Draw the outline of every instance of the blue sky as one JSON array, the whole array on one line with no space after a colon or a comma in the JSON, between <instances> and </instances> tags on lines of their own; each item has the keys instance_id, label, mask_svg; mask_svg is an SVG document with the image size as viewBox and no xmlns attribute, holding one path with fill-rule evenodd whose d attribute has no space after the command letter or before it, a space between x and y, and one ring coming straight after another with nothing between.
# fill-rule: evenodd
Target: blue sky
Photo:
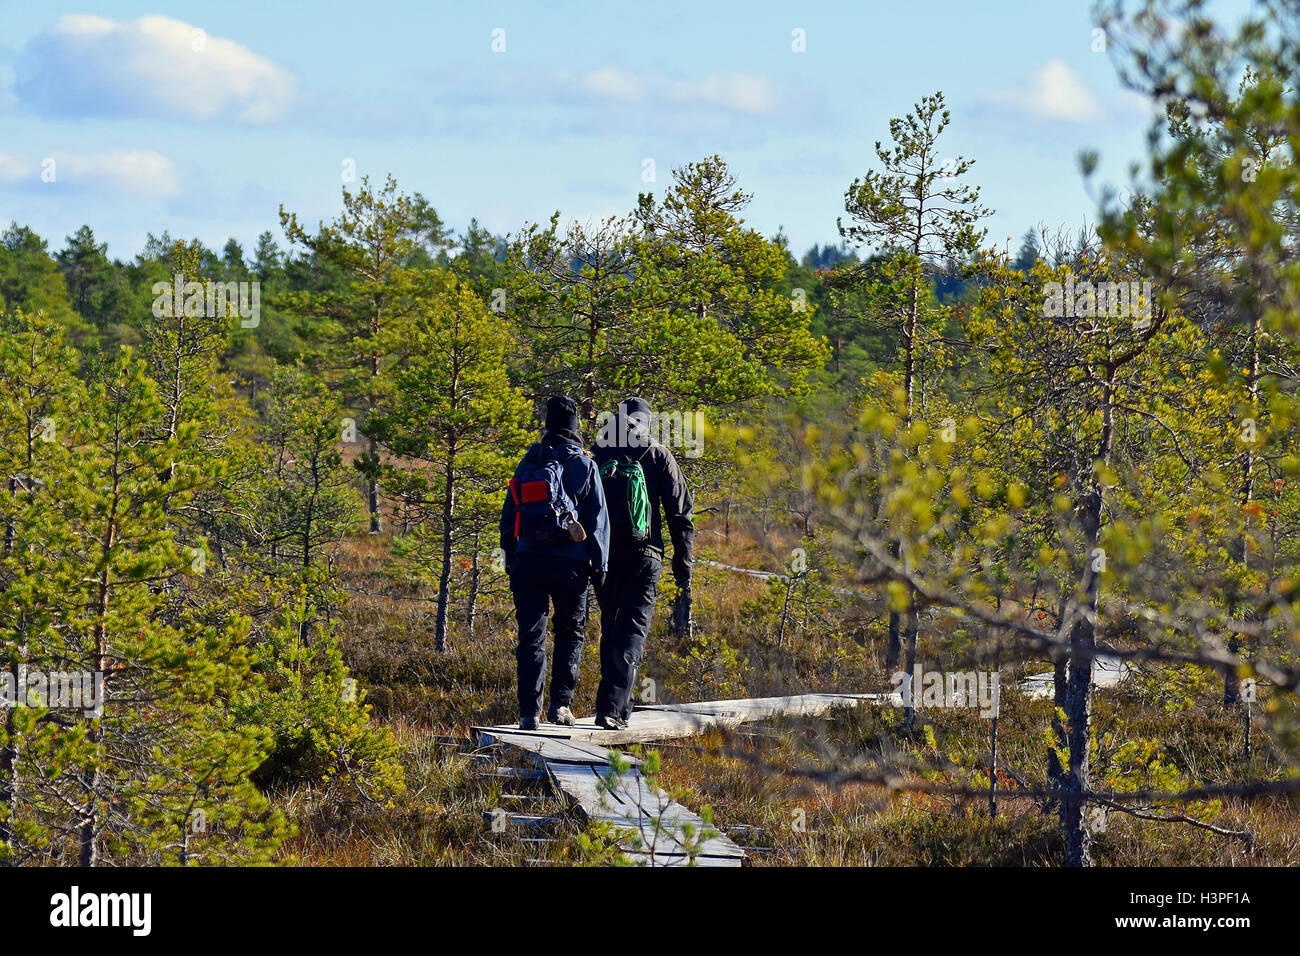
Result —
<instances>
[{"instance_id":1,"label":"blue sky","mask_svg":"<svg viewBox=\"0 0 1300 956\"><path fill-rule=\"evenodd\" d=\"M1076 226L1093 217L1095 205L1077 169L1080 148L1102 152L1101 179L1123 185L1129 161L1141 157L1150 111L1119 84L1108 55L1095 52L1089 0L855 2L455 3L343 2L104 3L72 8L0 1L0 220L28 224L61 248L64 236L88 222L119 258L136 254L148 231L198 237L218 248L232 235L249 247L264 228L283 240L276 215L280 203L311 223L337 213L345 159L376 180L391 172L405 190L422 192L453 227L461 228L474 216L495 232L508 232L559 209L566 220L625 212L643 190L662 191L674 166L717 152L755 197L745 218L768 235L783 226L795 250L836 239L846 185L874 163L873 143L924 94L943 89L953 114L943 152L976 159L971 177L996 213L989 222L990 239L1014 238L1036 223ZM653 159L656 182L643 182L645 159ZM504 30L504 52L492 51L496 29ZM793 50L795 29L804 31L805 52ZM54 159L54 182L41 181L49 159Z\"/></svg>"}]
</instances>

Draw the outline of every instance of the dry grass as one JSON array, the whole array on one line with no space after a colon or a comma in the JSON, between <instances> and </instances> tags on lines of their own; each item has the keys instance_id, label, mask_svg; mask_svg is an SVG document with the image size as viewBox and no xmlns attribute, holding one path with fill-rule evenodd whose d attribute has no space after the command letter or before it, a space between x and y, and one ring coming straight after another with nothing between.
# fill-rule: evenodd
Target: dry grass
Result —
<instances>
[{"instance_id":1,"label":"dry grass","mask_svg":"<svg viewBox=\"0 0 1300 956\"><path fill-rule=\"evenodd\" d=\"M663 779L692 810L711 805L720 828L751 849L753 865L1058 865L1062 851L1053 808L1033 799L1013 797L1019 785L1042 786L1050 704L1010 692L1006 675L1000 723L999 813L990 820L986 800L810 782L807 772L885 760L905 768L904 779L985 786L989 723L970 711L923 710L919 728L906 733L893 709L867 708L813 721L780 721L728 735L717 732L662 746ZM344 806L303 792L279 796L299 826L283 856L310 865L503 865L608 862L611 855L579 846L580 825L537 786L483 775L476 756L444 738L466 739L470 725L515 721L513 615L504 578L487 572L475 636L454 618L449 653L432 650L432 595L386 574L387 534L349 540L340 561L343 580L352 597L343 615L344 652L379 720L393 728L404 747L409 792L392 807ZM885 628L879 609L855 610L863 618L830 634L818 626L789 631L779 651L774 645L774 622L762 609L763 581L700 565L695 584L700 640L690 642L666 635L667 594L662 594L642 673L655 681L659 701L697 699L724 690L744 696L889 687L880 658ZM1273 715L1286 740L1257 731L1252 762L1240 759L1240 726L1203 694L1189 709L1173 708L1156 680L1097 697L1098 768L1109 773L1124 741L1155 740L1164 767L1188 783L1266 778L1284 773L1295 714ZM1102 866L1300 864L1300 816L1295 800L1224 801L1215 823L1254 830L1259 844L1251 856L1236 841L1184 825L1143 821L1113 812L1095 842L1095 857ZM763 549L737 527L730 542L707 530L699 536L699 555L734 565L779 570L780 546ZM599 675L597 618L592 613L575 711L590 714ZM484 816L500 807L564 820L543 830L513 826L496 835ZM940 622L925 627L925 660L956 667ZM506 792L539 799L511 800Z\"/></svg>"}]
</instances>

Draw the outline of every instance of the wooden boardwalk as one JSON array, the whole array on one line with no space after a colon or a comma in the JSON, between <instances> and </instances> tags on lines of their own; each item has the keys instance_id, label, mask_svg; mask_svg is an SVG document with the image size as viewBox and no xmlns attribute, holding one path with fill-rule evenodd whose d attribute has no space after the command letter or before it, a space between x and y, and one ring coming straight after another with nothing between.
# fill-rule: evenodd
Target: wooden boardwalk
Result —
<instances>
[{"instance_id":1,"label":"wooden boardwalk","mask_svg":"<svg viewBox=\"0 0 1300 956\"><path fill-rule=\"evenodd\" d=\"M586 718L571 727L542 723L536 731L527 732L510 725L475 727L474 732L481 746L505 746L545 773L559 791L586 820L606 822L626 835L619 845L627 858L653 866L680 866L692 863L701 866L741 866L745 857L744 850L720 832L701 842L705 821L649 782L640 771L641 761L624 754L627 770L616 775L611 771L611 746L691 736L714 727L728 727L778 716L814 716L839 708L890 702L890 694L807 694L794 696L646 706L633 712L626 731L608 731L596 727L592 718Z\"/></svg>"},{"instance_id":2,"label":"wooden boardwalk","mask_svg":"<svg viewBox=\"0 0 1300 956\"><path fill-rule=\"evenodd\" d=\"M527 765L521 772L543 775L577 812L588 820L606 822L626 835L619 845L628 858L654 866L697 865L708 866L741 866L745 851L721 832L702 842L698 839L706 827L702 819L649 782L639 770L640 760L624 755L627 770L615 776L611 769L611 748L693 736L717 727L730 727L780 716L819 716L837 709L869 705L900 707L903 701L897 692L851 694L818 694L637 706L624 730L611 731L596 727L593 717L579 719L574 727L543 723L534 731L521 731L517 725L475 726L472 731L480 747L503 748ZM1128 676L1129 666L1113 659L1099 658L1094 675L1098 687L1114 686ZM1032 676L1018 683L1020 689L1031 696L1051 696L1051 672Z\"/></svg>"}]
</instances>

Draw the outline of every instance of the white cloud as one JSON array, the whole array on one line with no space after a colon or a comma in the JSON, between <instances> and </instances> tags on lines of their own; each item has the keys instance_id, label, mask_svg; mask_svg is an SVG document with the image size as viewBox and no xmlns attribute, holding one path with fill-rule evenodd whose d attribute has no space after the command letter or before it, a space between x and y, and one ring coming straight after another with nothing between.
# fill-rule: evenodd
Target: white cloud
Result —
<instances>
[{"instance_id":1,"label":"white cloud","mask_svg":"<svg viewBox=\"0 0 1300 956\"><path fill-rule=\"evenodd\" d=\"M711 74L700 82L678 81L672 85L671 94L674 99L686 102L694 102L752 114L768 113L775 105L776 97L767 78L763 76L744 74Z\"/></svg>"},{"instance_id":2,"label":"white cloud","mask_svg":"<svg viewBox=\"0 0 1300 956\"><path fill-rule=\"evenodd\" d=\"M62 186L78 191L90 189L120 193L136 197L171 198L181 192L180 175L169 158L153 150L145 149L121 149L97 153L55 153L39 160L23 157L0 154L0 181L36 188L55 189Z\"/></svg>"},{"instance_id":3,"label":"white cloud","mask_svg":"<svg viewBox=\"0 0 1300 956\"><path fill-rule=\"evenodd\" d=\"M281 115L296 95L297 79L285 69L231 40L210 35L189 23L163 16L149 16L127 23L96 16L78 14L61 16L51 28L30 41L19 58L14 89L19 103L37 111L65 115L125 115L158 116L206 121L229 120L253 124L270 122Z\"/></svg>"},{"instance_id":4,"label":"white cloud","mask_svg":"<svg viewBox=\"0 0 1300 956\"><path fill-rule=\"evenodd\" d=\"M606 67L586 74L582 80L583 89L598 96L627 101L640 100L644 94L646 88L640 78L633 74L610 67Z\"/></svg>"},{"instance_id":5,"label":"white cloud","mask_svg":"<svg viewBox=\"0 0 1300 956\"><path fill-rule=\"evenodd\" d=\"M1089 123L1102 119L1103 111L1083 82L1063 60L1053 59L1040 70L1033 74L1027 87L995 95L994 99L1027 112L1039 119L1079 123Z\"/></svg>"},{"instance_id":6,"label":"white cloud","mask_svg":"<svg viewBox=\"0 0 1300 956\"><path fill-rule=\"evenodd\" d=\"M582 75L579 84L582 93L598 98L630 102L656 100L662 102L672 101L685 106L693 105L749 114L767 113L776 105L777 96L767 78L760 75L738 74L711 74L701 80L679 80L669 83L662 79L640 76L635 73L613 67L605 67ZM562 75L560 89L564 89L567 81Z\"/></svg>"},{"instance_id":7,"label":"white cloud","mask_svg":"<svg viewBox=\"0 0 1300 956\"><path fill-rule=\"evenodd\" d=\"M84 181L88 184L109 186L137 196L173 197L181 192L179 173L169 158L151 149L125 149L93 154L54 155L61 177L65 175L74 182Z\"/></svg>"},{"instance_id":8,"label":"white cloud","mask_svg":"<svg viewBox=\"0 0 1300 956\"><path fill-rule=\"evenodd\" d=\"M19 157L4 154L0 154L0 180L11 182L17 182L32 175L35 168L33 164Z\"/></svg>"}]
</instances>

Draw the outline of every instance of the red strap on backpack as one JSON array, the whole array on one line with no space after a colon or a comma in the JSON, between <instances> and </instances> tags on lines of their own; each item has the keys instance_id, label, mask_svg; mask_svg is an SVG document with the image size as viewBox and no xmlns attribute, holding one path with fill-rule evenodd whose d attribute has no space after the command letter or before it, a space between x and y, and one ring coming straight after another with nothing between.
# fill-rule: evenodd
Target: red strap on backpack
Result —
<instances>
[{"instance_id":1,"label":"red strap on backpack","mask_svg":"<svg viewBox=\"0 0 1300 956\"><path fill-rule=\"evenodd\" d=\"M514 523L514 535L517 541L520 537L522 512L519 510L520 504L517 478L511 478L508 484L508 489L512 499L516 507L516 513Z\"/></svg>"}]
</instances>

